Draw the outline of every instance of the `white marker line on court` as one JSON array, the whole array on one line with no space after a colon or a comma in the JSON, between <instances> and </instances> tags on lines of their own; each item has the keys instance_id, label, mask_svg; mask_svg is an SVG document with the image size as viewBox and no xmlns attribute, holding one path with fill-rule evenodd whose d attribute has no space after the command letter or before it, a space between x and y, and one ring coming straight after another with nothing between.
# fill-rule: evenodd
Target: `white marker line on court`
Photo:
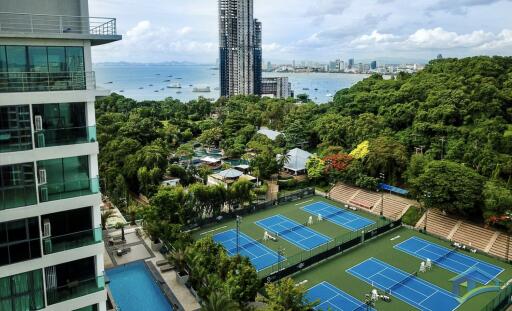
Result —
<instances>
[{"instance_id":1,"label":"white marker line on court","mask_svg":"<svg viewBox=\"0 0 512 311\"><path fill-rule=\"evenodd\" d=\"M220 228L210 230L202 233L200 235L208 234L219 230L223 229L227 227L227 224L226 226L218 227Z\"/></svg>"},{"instance_id":2,"label":"white marker line on court","mask_svg":"<svg viewBox=\"0 0 512 311\"><path fill-rule=\"evenodd\" d=\"M307 203L313 201L313 199L309 199L311 200L302 201L304 202L297 203L294 205L299 205Z\"/></svg>"}]
</instances>

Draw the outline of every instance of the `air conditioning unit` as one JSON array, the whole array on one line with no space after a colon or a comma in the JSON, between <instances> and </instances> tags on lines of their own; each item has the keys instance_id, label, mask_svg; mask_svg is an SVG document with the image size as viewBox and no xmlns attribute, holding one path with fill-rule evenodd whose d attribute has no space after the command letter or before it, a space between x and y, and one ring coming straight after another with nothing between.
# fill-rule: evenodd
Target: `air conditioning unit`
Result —
<instances>
[{"instance_id":1,"label":"air conditioning unit","mask_svg":"<svg viewBox=\"0 0 512 311\"><path fill-rule=\"evenodd\" d=\"M34 118L35 121L34 122L35 124L34 125L35 131L42 131L43 129L43 125L42 116L38 115L37 114Z\"/></svg>"},{"instance_id":2,"label":"air conditioning unit","mask_svg":"<svg viewBox=\"0 0 512 311\"><path fill-rule=\"evenodd\" d=\"M41 132L42 133L37 133L37 146L40 148L42 148L46 147L45 142L45 134Z\"/></svg>"},{"instance_id":3,"label":"air conditioning unit","mask_svg":"<svg viewBox=\"0 0 512 311\"><path fill-rule=\"evenodd\" d=\"M44 219L43 222L43 238L46 238L51 237L51 224L49 220L50 219Z\"/></svg>"},{"instance_id":4,"label":"air conditioning unit","mask_svg":"<svg viewBox=\"0 0 512 311\"><path fill-rule=\"evenodd\" d=\"M39 181L39 185L45 185L47 182L47 178L46 169L39 169L38 171Z\"/></svg>"},{"instance_id":5,"label":"air conditioning unit","mask_svg":"<svg viewBox=\"0 0 512 311\"><path fill-rule=\"evenodd\" d=\"M48 200L48 188L46 186L42 186L41 188L40 186L40 202L47 202Z\"/></svg>"}]
</instances>

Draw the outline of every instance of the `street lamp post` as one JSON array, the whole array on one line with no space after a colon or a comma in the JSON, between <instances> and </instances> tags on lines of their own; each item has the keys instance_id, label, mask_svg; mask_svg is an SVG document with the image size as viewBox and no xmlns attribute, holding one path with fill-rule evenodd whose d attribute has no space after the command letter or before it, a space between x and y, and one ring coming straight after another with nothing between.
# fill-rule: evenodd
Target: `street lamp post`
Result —
<instances>
[{"instance_id":1,"label":"street lamp post","mask_svg":"<svg viewBox=\"0 0 512 311\"><path fill-rule=\"evenodd\" d=\"M380 216L383 216L384 202L384 191L381 187L381 205ZM385 174L384 173L380 173L379 175L381 180L381 183L384 183L385 178Z\"/></svg>"},{"instance_id":2,"label":"street lamp post","mask_svg":"<svg viewBox=\"0 0 512 311\"><path fill-rule=\"evenodd\" d=\"M239 241L240 225L242 218L242 217L237 215L236 218L236 244L237 254L239 254Z\"/></svg>"}]
</instances>

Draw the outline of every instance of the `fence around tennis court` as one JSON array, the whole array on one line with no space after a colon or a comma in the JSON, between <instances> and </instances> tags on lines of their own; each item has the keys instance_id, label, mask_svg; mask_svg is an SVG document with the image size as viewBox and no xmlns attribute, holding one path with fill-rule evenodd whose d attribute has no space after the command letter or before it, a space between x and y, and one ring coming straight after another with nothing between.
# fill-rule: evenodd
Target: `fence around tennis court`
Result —
<instances>
[{"instance_id":1,"label":"fence around tennis court","mask_svg":"<svg viewBox=\"0 0 512 311\"><path fill-rule=\"evenodd\" d=\"M272 265L262 270L258 271L258 276L266 282L273 282L282 278L293 274L323 260L362 244L366 241L377 237L394 229L401 227L401 219L394 221L389 220L384 218L380 218L373 224L360 231L349 232L334 238L329 242L307 251L302 251L294 255L286 257L286 260Z\"/></svg>"},{"instance_id":2,"label":"fence around tennis court","mask_svg":"<svg viewBox=\"0 0 512 311\"><path fill-rule=\"evenodd\" d=\"M233 219L237 216L241 216L251 214L260 211L268 209L277 207L283 203L291 202L314 196L315 194L315 187L309 187L307 188L301 189L281 195L275 200L268 200L260 202L254 202L248 206L241 208L235 210L228 213L224 212L219 215L222 216L222 220L229 219ZM194 228L201 227L203 228L211 224L219 223L217 217L211 217L198 220L193 226ZM191 229L193 228L185 228L184 230Z\"/></svg>"},{"instance_id":3,"label":"fence around tennis court","mask_svg":"<svg viewBox=\"0 0 512 311\"><path fill-rule=\"evenodd\" d=\"M504 310L509 306L512 304L512 284L508 284L506 287L501 290L500 291L495 298L482 308L481 311L500 311Z\"/></svg>"}]
</instances>

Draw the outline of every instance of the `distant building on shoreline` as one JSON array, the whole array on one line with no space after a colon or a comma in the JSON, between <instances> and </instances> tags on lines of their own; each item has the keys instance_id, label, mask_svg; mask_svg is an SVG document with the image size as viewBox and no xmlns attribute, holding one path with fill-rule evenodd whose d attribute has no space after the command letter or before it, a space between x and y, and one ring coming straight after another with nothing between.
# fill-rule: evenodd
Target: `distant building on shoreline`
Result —
<instances>
[{"instance_id":1,"label":"distant building on shoreline","mask_svg":"<svg viewBox=\"0 0 512 311\"><path fill-rule=\"evenodd\" d=\"M291 83L288 81L288 77L267 77L262 79L262 90L261 94L263 97L282 98L287 98L292 97Z\"/></svg>"},{"instance_id":2,"label":"distant building on shoreline","mask_svg":"<svg viewBox=\"0 0 512 311\"><path fill-rule=\"evenodd\" d=\"M251 95L257 95L261 94L262 64L262 24L258 20L253 18L253 0L219 0L219 44L220 62L219 66L220 70L220 96Z\"/></svg>"}]
</instances>

